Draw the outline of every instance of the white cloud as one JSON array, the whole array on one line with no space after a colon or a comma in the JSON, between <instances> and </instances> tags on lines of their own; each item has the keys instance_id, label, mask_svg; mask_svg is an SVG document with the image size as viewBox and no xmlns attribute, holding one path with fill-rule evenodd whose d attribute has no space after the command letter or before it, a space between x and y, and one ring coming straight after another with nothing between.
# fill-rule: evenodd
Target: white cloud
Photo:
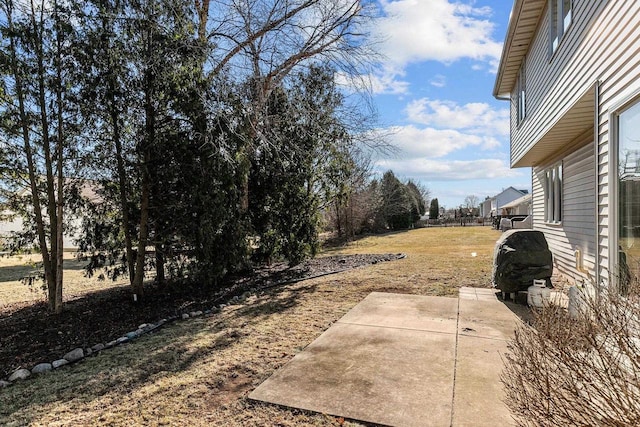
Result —
<instances>
[{"instance_id":1,"label":"white cloud","mask_svg":"<svg viewBox=\"0 0 640 427\"><path fill-rule=\"evenodd\" d=\"M377 95L381 94L390 95L403 95L409 92L410 83L402 79L404 73L400 71L393 71L381 68L374 73L365 75L350 76L341 72L334 73L334 78L337 84L348 90L365 90Z\"/></svg>"},{"instance_id":2,"label":"white cloud","mask_svg":"<svg viewBox=\"0 0 640 427\"><path fill-rule=\"evenodd\" d=\"M497 159L482 159L467 161L443 161L424 158L416 158L409 160L381 160L376 163L377 168L381 171L392 169L397 175L410 176L415 179L430 181L454 181L484 179L494 179L519 177L521 172L510 168L503 160Z\"/></svg>"},{"instance_id":3,"label":"white cloud","mask_svg":"<svg viewBox=\"0 0 640 427\"><path fill-rule=\"evenodd\" d=\"M476 147L483 150L488 150L500 146L500 141L492 136L464 133L454 129L450 129L418 128L412 125L407 126L398 126L385 129L385 133L390 143L399 149L399 157L410 159L418 157L440 158L457 151L471 147Z\"/></svg>"},{"instance_id":4,"label":"white cloud","mask_svg":"<svg viewBox=\"0 0 640 427\"><path fill-rule=\"evenodd\" d=\"M380 74L369 76L373 93L378 94L393 94L400 95L408 93L409 83L398 78L399 77L396 73L388 72L381 72Z\"/></svg>"},{"instance_id":5,"label":"white cloud","mask_svg":"<svg viewBox=\"0 0 640 427\"><path fill-rule=\"evenodd\" d=\"M464 130L472 134L490 136L509 136L509 109L495 109L487 103L469 103L460 105L452 101L440 100L432 100L423 98L410 102L407 106L405 111L409 120L414 123L439 128L446 128Z\"/></svg>"},{"instance_id":6,"label":"white cloud","mask_svg":"<svg viewBox=\"0 0 640 427\"><path fill-rule=\"evenodd\" d=\"M431 79L429 83L434 86L440 88L445 87L447 82L446 77L446 76L439 74L437 75L436 75Z\"/></svg>"},{"instance_id":7,"label":"white cloud","mask_svg":"<svg viewBox=\"0 0 640 427\"><path fill-rule=\"evenodd\" d=\"M376 22L375 33L385 40L382 44L382 52L393 65L402 68L410 63L428 60L433 60L450 63L463 58L469 58L484 62L498 61L503 45L492 37L496 25L488 19L493 11L488 7L473 7L473 1L426 0L381 0L382 16Z\"/></svg>"}]
</instances>

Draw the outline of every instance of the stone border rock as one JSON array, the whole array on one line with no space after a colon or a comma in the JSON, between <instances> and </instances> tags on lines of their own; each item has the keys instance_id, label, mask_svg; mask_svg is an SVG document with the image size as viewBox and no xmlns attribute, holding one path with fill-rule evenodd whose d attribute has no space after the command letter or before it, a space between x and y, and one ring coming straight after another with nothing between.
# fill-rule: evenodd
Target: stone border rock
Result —
<instances>
[{"instance_id":1,"label":"stone border rock","mask_svg":"<svg viewBox=\"0 0 640 427\"><path fill-rule=\"evenodd\" d=\"M107 343L98 343L85 349L81 348L76 348L70 351L60 358L49 363L39 363L30 369L20 368L15 371L5 380L0 379L0 389L8 387L18 381L25 380L31 377L43 374L80 361L89 356L94 356L103 351L134 340L167 324L179 320L185 320L204 316L209 317L220 312L226 307L239 304L244 302L257 291L274 288L280 286L284 286L339 273L358 268L363 266L359 266L321 273L316 275L300 278L287 280L266 286L231 297L226 303L218 304L207 310L186 312L179 315L164 318L154 323L146 323L139 325L137 329ZM406 254L397 254L395 260L406 259ZM373 264L380 262L376 260Z\"/></svg>"}]
</instances>

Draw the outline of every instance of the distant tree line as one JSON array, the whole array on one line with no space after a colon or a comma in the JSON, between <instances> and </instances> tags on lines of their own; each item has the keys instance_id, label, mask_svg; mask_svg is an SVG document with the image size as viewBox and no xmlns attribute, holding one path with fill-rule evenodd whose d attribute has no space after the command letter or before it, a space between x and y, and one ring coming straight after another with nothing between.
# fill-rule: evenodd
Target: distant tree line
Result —
<instances>
[{"instance_id":1,"label":"distant tree line","mask_svg":"<svg viewBox=\"0 0 640 427\"><path fill-rule=\"evenodd\" d=\"M367 180L360 176L358 183L351 186L352 192L342 199L335 199L332 206L325 212L328 219L328 228L335 232L340 239L347 240L364 233L372 233L413 228L426 212L426 207L429 202L429 189L411 180L404 183L399 180L391 170L383 174L381 179L373 179Z\"/></svg>"},{"instance_id":2,"label":"distant tree line","mask_svg":"<svg viewBox=\"0 0 640 427\"><path fill-rule=\"evenodd\" d=\"M376 143L364 140L370 117L352 106L336 86L334 76L366 75L371 54L364 25L370 18L369 11L357 0L245 0L234 2L143 0L34 0L30 2L0 0L0 188L4 204L24 217L28 228L14 240L14 249L36 242L43 256L43 277L52 311L61 311L63 278L62 236L72 214L84 218L80 248L90 261L89 272L106 268L109 277L126 276L137 298L143 297L146 273L154 269L156 280L183 277L214 287L226 274L279 258L295 263L314 254L318 246L319 210L332 204L342 210L354 199L364 159L362 145ZM385 212L392 227L408 224L407 207L414 195L404 188L395 197ZM382 179L380 193L396 191L399 184Z\"/></svg>"}]
</instances>

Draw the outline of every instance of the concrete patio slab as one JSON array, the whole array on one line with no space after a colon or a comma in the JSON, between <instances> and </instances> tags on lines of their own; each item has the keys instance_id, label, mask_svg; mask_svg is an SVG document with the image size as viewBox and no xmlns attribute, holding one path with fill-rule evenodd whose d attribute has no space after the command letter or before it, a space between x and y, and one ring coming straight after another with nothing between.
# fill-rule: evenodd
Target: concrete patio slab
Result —
<instances>
[{"instance_id":1,"label":"concrete patio slab","mask_svg":"<svg viewBox=\"0 0 640 427\"><path fill-rule=\"evenodd\" d=\"M437 425L447 425L450 421L452 405L455 336L451 334L425 333L420 331L344 324L339 323L334 325L319 338L250 394L252 399L379 424L405 426L423 426L425 419L431 419Z\"/></svg>"},{"instance_id":2,"label":"concrete patio slab","mask_svg":"<svg viewBox=\"0 0 640 427\"><path fill-rule=\"evenodd\" d=\"M426 298L422 296L373 292L340 319L340 323L356 324L383 327L451 333L455 333L457 320L458 304L457 299L442 297L432 297Z\"/></svg>"},{"instance_id":3,"label":"concrete patio slab","mask_svg":"<svg viewBox=\"0 0 640 427\"><path fill-rule=\"evenodd\" d=\"M492 338L507 340L511 338L517 318L514 312L510 310L506 304L500 302L496 299L493 303L487 301L459 299L459 320L460 334L477 337Z\"/></svg>"},{"instance_id":4,"label":"concrete patio slab","mask_svg":"<svg viewBox=\"0 0 640 427\"><path fill-rule=\"evenodd\" d=\"M502 340L462 336L458 337L456 368L455 395L455 403L452 425L463 427L483 427L506 426L515 425L507 407L502 402L504 395L499 375L502 369L503 362L502 358L507 351L507 342Z\"/></svg>"},{"instance_id":5,"label":"concrete patio slab","mask_svg":"<svg viewBox=\"0 0 640 427\"><path fill-rule=\"evenodd\" d=\"M503 394L499 378L507 342L517 321L517 316L493 295L493 300L486 294L464 290L467 298L449 298L377 293L372 293L287 364L275 373L249 395L251 399L379 424L397 426L462 426L489 425L513 426L507 409L502 402Z\"/></svg>"}]
</instances>

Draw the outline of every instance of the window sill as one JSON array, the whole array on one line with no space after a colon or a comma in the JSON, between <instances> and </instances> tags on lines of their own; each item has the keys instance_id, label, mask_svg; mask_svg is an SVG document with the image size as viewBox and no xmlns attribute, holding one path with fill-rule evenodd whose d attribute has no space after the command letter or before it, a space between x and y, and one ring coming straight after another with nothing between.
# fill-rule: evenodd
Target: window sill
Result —
<instances>
[{"instance_id":1,"label":"window sill","mask_svg":"<svg viewBox=\"0 0 640 427\"><path fill-rule=\"evenodd\" d=\"M544 221L544 224L547 226L551 227L558 228L562 227L562 221L551 221L553 222L548 221Z\"/></svg>"}]
</instances>

